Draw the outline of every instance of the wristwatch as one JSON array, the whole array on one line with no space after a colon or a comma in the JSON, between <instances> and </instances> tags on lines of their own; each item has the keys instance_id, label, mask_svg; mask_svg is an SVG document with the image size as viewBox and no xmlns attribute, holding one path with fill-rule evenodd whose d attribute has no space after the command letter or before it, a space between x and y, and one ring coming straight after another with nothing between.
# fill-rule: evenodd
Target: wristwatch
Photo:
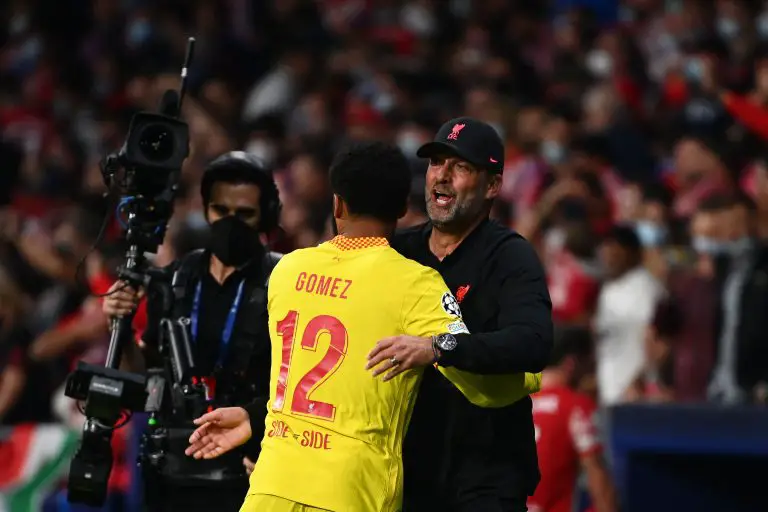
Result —
<instances>
[{"instance_id":1,"label":"wristwatch","mask_svg":"<svg viewBox=\"0 0 768 512\"><path fill-rule=\"evenodd\" d=\"M452 334L444 333L432 337L432 345L435 356L435 362L439 361L444 352L449 352L455 349L457 345L457 340Z\"/></svg>"}]
</instances>

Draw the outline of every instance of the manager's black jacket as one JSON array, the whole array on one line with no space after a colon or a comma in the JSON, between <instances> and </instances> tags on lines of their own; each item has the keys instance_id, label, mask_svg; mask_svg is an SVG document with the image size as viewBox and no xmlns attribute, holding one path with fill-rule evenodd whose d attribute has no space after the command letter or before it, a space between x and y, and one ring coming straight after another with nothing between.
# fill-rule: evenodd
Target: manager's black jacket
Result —
<instances>
[{"instance_id":1,"label":"manager's black jacket","mask_svg":"<svg viewBox=\"0 0 768 512\"><path fill-rule=\"evenodd\" d=\"M391 245L404 256L437 270L460 302L464 320L472 335L456 335L458 346L449 356L446 352L441 364L480 374L541 371L548 362L553 341L550 299L542 266L532 246L519 235L487 219L465 238L455 251L440 261L430 252L428 241L432 227L429 223L396 233ZM484 497L502 497L512 503L523 503L536 487L539 476L531 408L532 404L529 396L506 408L485 409L474 406L437 371L427 368L404 445L405 485L404 512L426 510L475 510Z\"/></svg>"}]
</instances>

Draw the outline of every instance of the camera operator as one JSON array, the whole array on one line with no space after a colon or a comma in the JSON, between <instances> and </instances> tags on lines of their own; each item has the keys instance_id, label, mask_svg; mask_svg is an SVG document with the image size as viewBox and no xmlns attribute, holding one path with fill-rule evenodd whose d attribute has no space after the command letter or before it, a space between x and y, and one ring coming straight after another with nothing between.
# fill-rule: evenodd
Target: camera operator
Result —
<instances>
[{"instance_id":1,"label":"camera operator","mask_svg":"<svg viewBox=\"0 0 768 512\"><path fill-rule=\"evenodd\" d=\"M201 191L206 220L210 228L210 238L206 249L191 252L165 268L173 278L174 299L172 311L163 311L162 300L150 284L147 294L148 325L139 343L147 369L164 367L164 363L158 352L161 318L187 318L197 377L203 382L208 406L243 405L254 414L265 414L269 390L270 348L266 310L266 282L280 255L269 252L262 243L260 235L270 233L277 225L281 206L272 173L257 159L243 152L230 152L216 159L207 167L202 178ZM153 465L146 463L147 449L145 443L142 455L147 504L150 510L200 510L237 511L249 486L242 457L256 460L261 439L255 440L241 452L216 465L203 464L184 455L192 418L176 418L164 401L159 414L149 421L164 428L169 439L163 462L156 471ZM119 281L113 284L104 302L104 312L112 318L130 314L145 293Z\"/></svg>"}]
</instances>

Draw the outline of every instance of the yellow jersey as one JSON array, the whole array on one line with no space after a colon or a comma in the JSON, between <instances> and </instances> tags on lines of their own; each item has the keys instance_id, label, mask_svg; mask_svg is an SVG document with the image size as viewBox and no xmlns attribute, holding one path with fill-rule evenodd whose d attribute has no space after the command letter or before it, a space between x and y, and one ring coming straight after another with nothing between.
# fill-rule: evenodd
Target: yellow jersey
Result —
<instances>
[{"instance_id":1,"label":"yellow jersey","mask_svg":"<svg viewBox=\"0 0 768 512\"><path fill-rule=\"evenodd\" d=\"M250 494L266 494L334 512L396 512L402 504L402 443L412 412L422 371L408 371L385 383L365 369L368 353L381 338L398 335L429 336L447 332L468 332L460 316L458 305L438 273L398 254L382 238L347 238L339 236L316 247L298 250L283 257L271 274L268 292L268 306L272 356L270 401L261 453L250 478ZM440 369L472 402L486 406L508 405L531 392L531 376L523 375L482 377L454 369Z\"/></svg>"}]
</instances>

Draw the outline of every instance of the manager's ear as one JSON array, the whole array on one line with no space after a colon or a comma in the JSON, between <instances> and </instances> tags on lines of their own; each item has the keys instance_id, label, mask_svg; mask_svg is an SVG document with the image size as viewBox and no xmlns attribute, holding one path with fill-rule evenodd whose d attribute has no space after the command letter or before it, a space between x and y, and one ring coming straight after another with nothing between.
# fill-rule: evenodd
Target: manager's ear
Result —
<instances>
[{"instance_id":1,"label":"manager's ear","mask_svg":"<svg viewBox=\"0 0 768 512\"><path fill-rule=\"evenodd\" d=\"M502 173L487 173L487 190L485 195L486 199L492 200L499 196L502 183Z\"/></svg>"}]
</instances>

